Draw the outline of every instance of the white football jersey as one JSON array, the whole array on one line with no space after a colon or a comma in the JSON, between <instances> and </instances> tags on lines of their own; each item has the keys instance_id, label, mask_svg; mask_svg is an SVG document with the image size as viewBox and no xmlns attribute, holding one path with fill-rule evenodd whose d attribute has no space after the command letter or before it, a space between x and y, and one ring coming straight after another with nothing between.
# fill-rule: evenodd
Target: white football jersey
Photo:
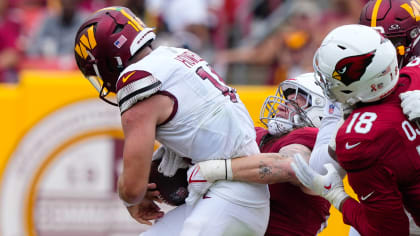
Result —
<instances>
[{"instance_id":1,"label":"white football jersey","mask_svg":"<svg viewBox=\"0 0 420 236\"><path fill-rule=\"evenodd\" d=\"M234 89L226 85L213 69L201 58L197 54L185 49L161 46L139 61L129 66L122 72L117 84L117 96L121 112L127 110L137 102L142 100L153 94L159 93L172 97L175 103L172 115L165 123L157 127L156 139L161 143L182 157L189 157L193 163L214 159L228 159L241 156L259 153L258 147L255 141L256 136L253 123L247 110ZM225 198L247 205L268 205L269 194L266 185L226 181L220 181L212 187L211 191Z\"/></svg>"}]
</instances>

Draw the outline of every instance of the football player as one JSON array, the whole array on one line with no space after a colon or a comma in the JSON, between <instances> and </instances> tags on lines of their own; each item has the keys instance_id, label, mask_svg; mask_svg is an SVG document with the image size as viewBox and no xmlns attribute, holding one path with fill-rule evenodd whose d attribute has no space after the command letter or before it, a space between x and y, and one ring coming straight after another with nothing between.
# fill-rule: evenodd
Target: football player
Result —
<instances>
[{"instance_id":1,"label":"football player","mask_svg":"<svg viewBox=\"0 0 420 236\"><path fill-rule=\"evenodd\" d=\"M269 183L270 195L270 220L266 235L316 235L325 227L329 214L330 203L311 194L298 182L290 165L293 159L293 154L300 153L307 161L310 157L311 151L317 141L318 126L324 125L326 119L342 119L341 108L326 103L321 88L316 83L314 73L308 73L286 80L280 84L275 95L267 98L261 109L260 120L267 128L256 127L257 139L262 155L237 158L230 160L212 160L198 163L195 167L198 171L191 177L211 182L222 179L263 183ZM330 159L323 163L333 163L338 169L340 167L334 160Z\"/></svg>"},{"instance_id":2,"label":"football player","mask_svg":"<svg viewBox=\"0 0 420 236\"><path fill-rule=\"evenodd\" d=\"M147 190L149 174L155 139L180 157L189 157L192 163L212 159L227 159L259 153L253 123L244 105L233 88L228 87L208 63L195 53L185 49L161 46L155 49L150 44L156 38L153 30L149 28L126 7L110 7L99 10L85 20L78 31L75 40L75 55L78 67L99 93L100 98L119 107L125 140L124 149L123 170L118 182L119 195L132 217L142 223L146 223L140 214L144 207L143 201L147 201L150 207L150 199L144 197ZM269 194L268 185L242 182L220 181L210 187L210 191L205 197L190 205L184 204L166 214L142 235L264 235L268 223L269 211ZM116 93L116 102L108 95Z\"/></svg>"},{"instance_id":3,"label":"football player","mask_svg":"<svg viewBox=\"0 0 420 236\"><path fill-rule=\"evenodd\" d=\"M403 67L420 56L420 17L419 15L420 1L402 0L371 0L364 5L360 17L360 24L373 27L377 30L385 37L391 40L397 51L397 55L399 68ZM417 120L420 118L420 91L408 91L400 95L403 111L408 117L410 121Z\"/></svg>"},{"instance_id":4,"label":"football player","mask_svg":"<svg viewBox=\"0 0 420 236\"><path fill-rule=\"evenodd\" d=\"M411 61L415 60L420 54L420 43L419 45L420 28L419 19L416 15L418 4L415 2L407 0L371 0L365 4L360 15L360 24L372 27L377 30L385 37L390 39L397 51L397 55L399 68L406 66ZM404 92L400 94L402 110L407 116L410 121L420 118L420 91L416 90ZM315 146L310 160L310 166L322 174L326 173L322 166L322 162L318 161L328 154L327 150L328 142L324 142L323 147ZM410 230L411 234L420 234L419 228L414 225L416 224L410 221ZM335 133L334 125L332 123L329 128L321 129L319 136L323 133L328 134L330 132ZM352 227L349 235L354 236L360 235ZM335 120L336 124L339 121Z\"/></svg>"},{"instance_id":5,"label":"football player","mask_svg":"<svg viewBox=\"0 0 420 236\"><path fill-rule=\"evenodd\" d=\"M340 102L352 110L348 117L340 127L336 135L335 145L331 145L330 152L347 172L349 183L358 196L358 201L348 196L344 191L342 181L334 167L326 164L327 174L321 175L309 167L303 158L297 155L292 166L298 178L303 184L322 196L342 212L344 222L353 226L362 235L409 235L409 221L404 209L410 213L417 225L420 225L420 157L419 151L420 139L416 139L420 133L418 125L408 120L401 110L399 96L404 91L420 89L420 80L416 78L420 70L420 60L413 60L399 71L395 46L371 27L360 25L345 25L335 29L326 36L314 57L314 69L319 75L324 92L332 99Z\"/></svg>"},{"instance_id":6,"label":"football player","mask_svg":"<svg viewBox=\"0 0 420 236\"><path fill-rule=\"evenodd\" d=\"M420 2L408 0L371 0L364 5L360 17L360 24L372 27L380 32L385 37L391 40L397 50L398 63L400 68L406 65L415 58L420 55L420 43L419 45L420 29L419 16L417 16L418 9Z\"/></svg>"}]
</instances>

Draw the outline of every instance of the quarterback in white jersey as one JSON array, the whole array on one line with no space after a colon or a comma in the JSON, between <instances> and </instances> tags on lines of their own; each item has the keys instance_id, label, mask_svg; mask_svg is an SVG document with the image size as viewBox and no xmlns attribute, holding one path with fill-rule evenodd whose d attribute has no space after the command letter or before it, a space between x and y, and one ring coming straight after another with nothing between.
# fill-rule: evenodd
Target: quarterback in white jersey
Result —
<instances>
[{"instance_id":1,"label":"quarterback in white jersey","mask_svg":"<svg viewBox=\"0 0 420 236\"><path fill-rule=\"evenodd\" d=\"M253 123L246 109L233 88L227 86L207 62L194 53L185 49L162 47L153 50L150 45L155 36L153 32L126 7L110 7L98 11L86 20L77 33L75 45L76 59L79 68L99 92L101 99L108 100L107 95L112 92L117 94L117 102L121 112L122 125L125 137L124 152L124 167L118 183L119 194L133 218L143 223L151 218L145 217L142 213L155 204L146 194L155 138L179 158L185 157L190 159L191 163L214 159L227 159L260 153L255 138ZM206 195L191 204L179 206L167 214L142 235L264 235L267 226L269 214L269 193L266 185L241 182L220 181L210 187Z\"/></svg>"}]
</instances>

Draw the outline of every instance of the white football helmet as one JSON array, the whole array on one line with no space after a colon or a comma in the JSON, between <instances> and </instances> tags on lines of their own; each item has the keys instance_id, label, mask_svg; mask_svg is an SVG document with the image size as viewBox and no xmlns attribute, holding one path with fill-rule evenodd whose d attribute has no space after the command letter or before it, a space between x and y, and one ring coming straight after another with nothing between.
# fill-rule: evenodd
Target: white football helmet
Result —
<instances>
[{"instance_id":1,"label":"white football helmet","mask_svg":"<svg viewBox=\"0 0 420 236\"><path fill-rule=\"evenodd\" d=\"M325 101L321 88L317 84L314 73L306 73L294 78L283 81L279 86L276 92L275 96L268 96L261 109L260 116L260 121L267 127L270 134L273 135L280 135L290 131L295 128L306 127L319 127L322 118ZM306 104L299 106L297 102L296 103L297 94L303 95L306 100ZM283 118L276 115L281 110L288 110L288 118ZM287 99L290 94L296 94L293 99Z\"/></svg>"},{"instance_id":2,"label":"white football helmet","mask_svg":"<svg viewBox=\"0 0 420 236\"><path fill-rule=\"evenodd\" d=\"M385 38L376 31L370 27L362 25L345 25L335 29L328 34L315 54L313 62L315 72L319 75L320 81L325 93L329 98L351 106L359 102L367 103L377 101L390 94L398 81L399 71L397 61L396 51L391 41Z\"/></svg>"}]
</instances>

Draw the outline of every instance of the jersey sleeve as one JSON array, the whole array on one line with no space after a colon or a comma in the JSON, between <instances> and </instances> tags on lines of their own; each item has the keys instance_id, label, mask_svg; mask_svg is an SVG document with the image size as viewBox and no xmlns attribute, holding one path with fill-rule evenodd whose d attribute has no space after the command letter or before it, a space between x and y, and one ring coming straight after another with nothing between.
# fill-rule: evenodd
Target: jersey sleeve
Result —
<instances>
[{"instance_id":1,"label":"jersey sleeve","mask_svg":"<svg viewBox=\"0 0 420 236\"><path fill-rule=\"evenodd\" d=\"M117 82L117 96L118 104L120 108L120 112L123 113L138 102L158 92L162 85L161 81L160 81L147 71L142 71L137 70L133 71L129 71L122 74Z\"/></svg>"},{"instance_id":2,"label":"jersey sleeve","mask_svg":"<svg viewBox=\"0 0 420 236\"><path fill-rule=\"evenodd\" d=\"M303 127L305 128L298 129L291 132L286 136L288 138L282 144L282 146L284 146L292 144L300 144L305 146L312 150L315 144L316 137L318 132L318 128L308 127Z\"/></svg>"},{"instance_id":3,"label":"jersey sleeve","mask_svg":"<svg viewBox=\"0 0 420 236\"><path fill-rule=\"evenodd\" d=\"M261 127L255 127L256 135L256 141L259 145L260 144L263 137L267 134L268 134L268 131L265 129Z\"/></svg>"}]
</instances>

